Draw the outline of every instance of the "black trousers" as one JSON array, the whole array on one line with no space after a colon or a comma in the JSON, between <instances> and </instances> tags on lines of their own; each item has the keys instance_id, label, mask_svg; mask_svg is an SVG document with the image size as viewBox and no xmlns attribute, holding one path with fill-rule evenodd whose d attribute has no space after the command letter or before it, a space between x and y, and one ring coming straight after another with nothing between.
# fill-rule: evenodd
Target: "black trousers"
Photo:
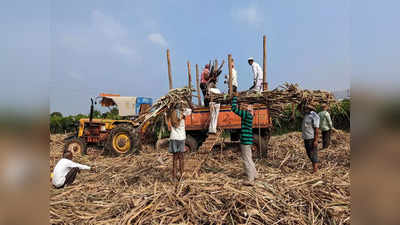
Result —
<instances>
[{"instance_id":1,"label":"black trousers","mask_svg":"<svg viewBox=\"0 0 400 225\"><path fill-rule=\"evenodd\" d=\"M81 170L77 167L75 167L71 169L67 174L65 178L65 182L64 182L63 186L59 187L60 188L64 188L64 187L69 185L72 184L76 177L76 176L80 171Z\"/></svg>"},{"instance_id":2,"label":"black trousers","mask_svg":"<svg viewBox=\"0 0 400 225\"><path fill-rule=\"evenodd\" d=\"M305 147L306 151L308 157L312 163L318 163L318 150L316 146L314 146L314 139L306 139L308 140L304 140Z\"/></svg>"},{"instance_id":3,"label":"black trousers","mask_svg":"<svg viewBox=\"0 0 400 225\"><path fill-rule=\"evenodd\" d=\"M322 135L323 149L328 148L330 144L331 140L331 130L327 130L329 131L322 131Z\"/></svg>"}]
</instances>

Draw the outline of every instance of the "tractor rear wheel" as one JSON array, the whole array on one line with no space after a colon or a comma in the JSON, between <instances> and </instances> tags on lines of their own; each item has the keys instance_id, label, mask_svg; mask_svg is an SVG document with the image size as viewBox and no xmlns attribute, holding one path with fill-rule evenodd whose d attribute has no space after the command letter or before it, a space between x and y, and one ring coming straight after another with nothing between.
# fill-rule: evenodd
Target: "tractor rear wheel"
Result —
<instances>
[{"instance_id":1,"label":"tractor rear wheel","mask_svg":"<svg viewBox=\"0 0 400 225\"><path fill-rule=\"evenodd\" d=\"M75 137L75 138L70 139L65 142L64 151L64 152L68 151L72 152L73 155L83 155L87 154L87 148L85 142L80 138Z\"/></svg>"},{"instance_id":2,"label":"tractor rear wheel","mask_svg":"<svg viewBox=\"0 0 400 225\"><path fill-rule=\"evenodd\" d=\"M111 130L106 142L106 150L108 154L117 156L137 152L139 151L139 138L136 132L132 126L130 125L125 124L121 124Z\"/></svg>"}]
</instances>

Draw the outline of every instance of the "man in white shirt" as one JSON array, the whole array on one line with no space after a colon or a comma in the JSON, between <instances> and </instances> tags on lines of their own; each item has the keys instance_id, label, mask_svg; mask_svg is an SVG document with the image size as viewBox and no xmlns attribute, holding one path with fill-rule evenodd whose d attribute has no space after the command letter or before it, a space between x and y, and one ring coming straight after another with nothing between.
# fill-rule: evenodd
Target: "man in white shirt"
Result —
<instances>
[{"instance_id":1,"label":"man in white shirt","mask_svg":"<svg viewBox=\"0 0 400 225\"><path fill-rule=\"evenodd\" d=\"M71 184L72 184L76 177L77 173L79 173L81 169L92 170L93 172L94 168L92 166L92 168L88 166L73 162L72 159L73 155L70 151L67 151L63 153L63 158L59 160L54 168L52 181L53 185L57 188L62 188Z\"/></svg>"},{"instance_id":2,"label":"man in white shirt","mask_svg":"<svg viewBox=\"0 0 400 225\"><path fill-rule=\"evenodd\" d=\"M169 113L167 117L167 123L171 125L171 129L168 152L173 154L173 168L172 173L173 179L179 178L176 175L177 165L178 160L179 162L180 172L180 176L183 177L184 167L184 152L186 135L185 126L185 117L191 114L192 111L189 108L183 109L181 104L179 102Z\"/></svg>"},{"instance_id":3,"label":"man in white shirt","mask_svg":"<svg viewBox=\"0 0 400 225\"><path fill-rule=\"evenodd\" d=\"M248 60L249 65L252 67L252 72L254 77L253 86L249 88L251 89L249 90L258 91L258 92L262 91L263 76L263 72L262 69L258 63L254 62L254 61L253 57L249 57Z\"/></svg>"}]
</instances>

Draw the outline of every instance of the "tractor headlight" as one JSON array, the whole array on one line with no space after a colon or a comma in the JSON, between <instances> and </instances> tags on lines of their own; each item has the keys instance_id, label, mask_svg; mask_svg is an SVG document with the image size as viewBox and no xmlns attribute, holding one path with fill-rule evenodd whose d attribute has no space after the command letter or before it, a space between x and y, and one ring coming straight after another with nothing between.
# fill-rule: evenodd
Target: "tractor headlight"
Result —
<instances>
[{"instance_id":1,"label":"tractor headlight","mask_svg":"<svg viewBox=\"0 0 400 225\"><path fill-rule=\"evenodd\" d=\"M106 131L106 127L104 125L102 126L101 127L101 131Z\"/></svg>"}]
</instances>

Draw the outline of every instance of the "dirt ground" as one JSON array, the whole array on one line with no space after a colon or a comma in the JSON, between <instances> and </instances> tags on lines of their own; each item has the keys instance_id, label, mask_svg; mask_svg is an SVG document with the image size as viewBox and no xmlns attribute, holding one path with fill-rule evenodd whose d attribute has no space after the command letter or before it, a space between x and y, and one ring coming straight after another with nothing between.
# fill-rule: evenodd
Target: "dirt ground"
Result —
<instances>
[{"instance_id":1,"label":"dirt ground","mask_svg":"<svg viewBox=\"0 0 400 225\"><path fill-rule=\"evenodd\" d=\"M295 132L284 135L271 137L267 159L256 159L256 167L260 176L252 187L242 185L241 181L245 178L239 154L235 148L214 151L201 166L199 176L193 176L193 170L199 167L201 161L206 155L186 153L186 169L183 179L177 182L171 182L171 157L165 148L157 151L151 146L145 146L140 154L117 157L103 157L100 150L89 149L87 156L75 156L74 161L98 168L96 172L82 171L77 177L73 185L62 189L54 189L49 178L50 202L50 224L274 224L350 224L350 134L340 131L333 134L331 148L319 151L321 170L316 174L311 173L311 164L307 158L300 132ZM63 150L62 135L52 135L50 143L50 170L60 158Z\"/></svg>"}]
</instances>

